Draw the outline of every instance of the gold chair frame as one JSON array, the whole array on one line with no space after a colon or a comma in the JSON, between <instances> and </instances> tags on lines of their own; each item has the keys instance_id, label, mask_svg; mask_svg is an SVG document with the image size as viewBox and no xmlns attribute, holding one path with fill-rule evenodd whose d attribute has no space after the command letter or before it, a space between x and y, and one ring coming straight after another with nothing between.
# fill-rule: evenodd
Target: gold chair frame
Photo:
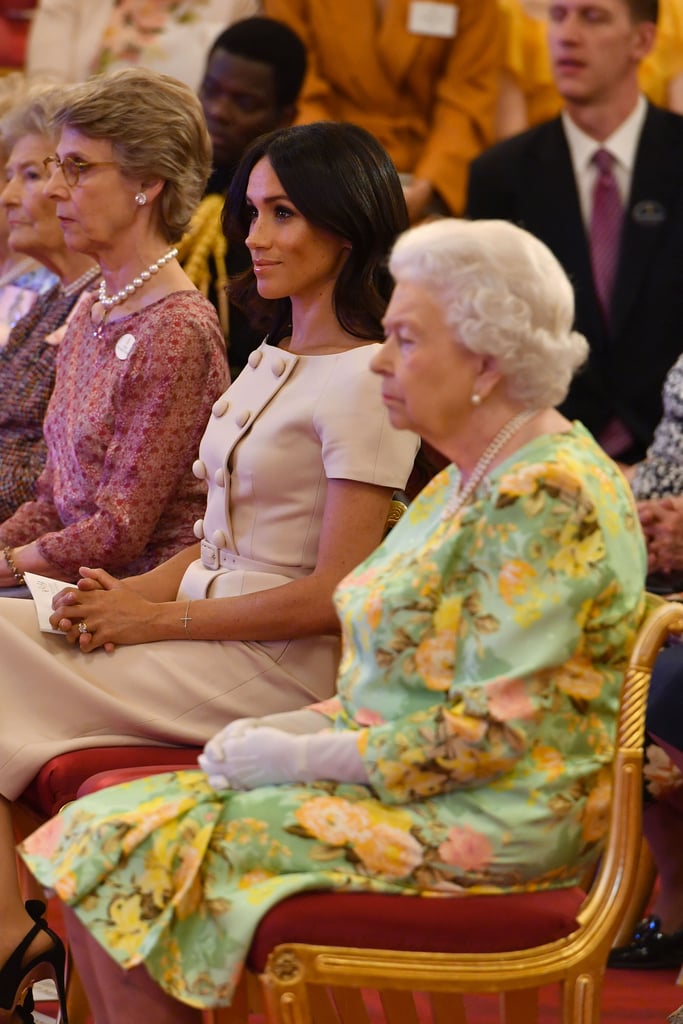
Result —
<instances>
[{"instance_id":1,"label":"gold chair frame","mask_svg":"<svg viewBox=\"0 0 683 1024\"><path fill-rule=\"evenodd\" d=\"M561 1021L565 1024L599 1024L602 981L607 957L626 909L637 873L641 840L643 739L648 688L655 659L670 633L683 633L683 604L657 602L639 630L623 684L617 728L612 804L604 854L578 916L578 928L560 940L532 948L493 954L439 954L284 943L273 950L260 981L268 1024L368 1024L370 1018L363 1002L362 989L378 989L388 1024L419 1024L420 1016L413 1000L414 991L428 994L434 1024L468 1024L464 995L472 993L498 993L502 1024L533 1024L538 1021L538 989L557 982L561 987ZM246 997L246 986L233 1007L207 1013L206 1020L218 1024L247 1020Z\"/></svg>"}]
</instances>

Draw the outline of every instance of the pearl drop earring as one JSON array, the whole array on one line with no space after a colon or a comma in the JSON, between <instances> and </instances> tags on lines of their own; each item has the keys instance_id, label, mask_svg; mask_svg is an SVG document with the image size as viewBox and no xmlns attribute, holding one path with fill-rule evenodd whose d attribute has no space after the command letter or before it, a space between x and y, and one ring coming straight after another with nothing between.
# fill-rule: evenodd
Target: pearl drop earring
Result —
<instances>
[{"instance_id":1,"label":"pearl drop earring","mask_svg":"<svg viewBox=\"0 0 683 1024\"><path fill-rule=\"evenodd\" d=\"M140 206L146 205L147 201L147 195L143 192L138 192L134 198L136 203Z\"/></svg>"},{"instance_id":2,"label":"pearl drop earring","mask_svg":"<svg viewBox=\"0 0 683 1024\"><path fill-rule=\"evenodd\" d=\"M481 404L482 399L479 394L475 392L471 397L471 401L472 405L477 406Z\"/></svg>"}]
</instances>

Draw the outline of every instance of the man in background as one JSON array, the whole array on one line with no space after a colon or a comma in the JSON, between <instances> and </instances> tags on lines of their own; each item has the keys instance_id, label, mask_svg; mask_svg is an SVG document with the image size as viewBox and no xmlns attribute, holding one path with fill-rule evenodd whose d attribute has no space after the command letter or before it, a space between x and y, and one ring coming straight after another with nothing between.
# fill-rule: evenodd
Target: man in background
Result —
<instances>
[{"instance_id":1,"label":"man in background","mask_svg":"<svg viewBox=\"0 0 683 1024\"><path fill-rule=\"evenodd\" d=\"M683 348L683 118L649 104L638 90L637 68L655 41L658 0L558 0L549 7L549 43L555 81L564 103L563 115L496 145L472 163L466 212L473 218L503 218L519 224L542 239L561 261L576 289L576 328L588 337L591 351L586 369L575 378L562 412L583 422L612 456L629 463L642 457L661 416L661 390L665 375Z\"/></svg>"}]
</instances>

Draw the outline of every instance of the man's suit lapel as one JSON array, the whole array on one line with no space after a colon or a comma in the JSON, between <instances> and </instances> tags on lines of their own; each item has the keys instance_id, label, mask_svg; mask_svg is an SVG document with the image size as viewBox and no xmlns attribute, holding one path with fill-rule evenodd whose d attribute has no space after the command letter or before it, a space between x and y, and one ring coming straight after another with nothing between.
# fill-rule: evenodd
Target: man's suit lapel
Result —
<instances>
[{"instance_id":1,"label":"man's suit lapel","mask_svg":"<svg viewBox=\"0 0 683 1024\"><path fill-rule=\"evenodd\" d=\"M637 150L630 196L626 205L620 248L620 257L612 306L613 333L617 335L628 317L633 304L638 298L641 283L652 261L652 255L660 244L660 235L669 229L675 203L680 201L682 186L683 146L676 151L676 144L668 129L668 114L650 105Z\"/></svg>"}]
</instances>

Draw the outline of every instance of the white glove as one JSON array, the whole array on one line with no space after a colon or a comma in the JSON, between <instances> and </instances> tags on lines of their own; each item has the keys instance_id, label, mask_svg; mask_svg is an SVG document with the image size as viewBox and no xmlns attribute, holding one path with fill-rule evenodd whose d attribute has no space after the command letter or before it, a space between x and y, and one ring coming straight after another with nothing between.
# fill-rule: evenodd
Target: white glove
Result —
<instances>
[{"instance_id":1,"label":"white glove","mask_svg":"<svg viewBox=\"0 0 683 1024\"><path fill-rule=\"evenodd\" d=\"M200 754L199 765L206 772L210 784L215 788L249 789L264 785L292 782L310 782L320 779L342 782L368 783L368 777L358 750L357 734L351 731L339 732L325 731L310 735L293 735L268 727L246 730L241 736L231 737L223 742L223 760L219 762Z\"/></svg>"},{"instance_id":2,"label":"white glove","mask_svg":"<svg viewBox=\"0 0 683 1024\"><path fill-rule=\"evenodd\" d=\"M305 708L289 712L276 713L259 718L247 717L233 720L210 739L205 745L202 757L207 764L217 765L224 761L223 746L225 741L241 736L252 729L266 727L270 727L294 734L313 733L329 727L329 720L319 712ZM202 769L209 774L208 768L201 764Z\"/></svg>"}]
</instances>

